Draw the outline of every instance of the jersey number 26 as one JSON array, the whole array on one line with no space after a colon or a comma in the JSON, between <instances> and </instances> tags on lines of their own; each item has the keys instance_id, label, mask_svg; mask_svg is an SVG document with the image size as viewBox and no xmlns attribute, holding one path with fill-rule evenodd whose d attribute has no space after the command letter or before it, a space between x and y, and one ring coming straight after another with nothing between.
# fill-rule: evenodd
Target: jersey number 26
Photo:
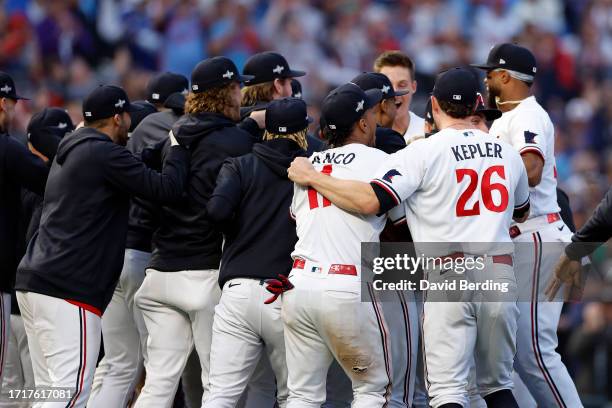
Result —
<instances>
[{"instance_id":1,"label":"jersey number 26","mask_svg":"<svg viewBox=\"0 0 612 408\"><path fill-rule=\"evenodd\" d=\"M487 168L483 174L480 185L482 201L485 208L493 212L504 212L507 208L509 200L509 194L505 185L500 183L491 183L491 177L495 172L501 179L505 180L505 166L497 165ZM469 177L469 183L466 189L461 194L456 205L456 216L460 217L480 215L480 200L476 201L472 208L466 208L467 202L476 191L479 184L479 175L474 169L455 169L457 183L460 183L466 176ZM493 202L492 191L498 191L501 197L501 201L498 205Z\"/></svg>"}]
</instances>

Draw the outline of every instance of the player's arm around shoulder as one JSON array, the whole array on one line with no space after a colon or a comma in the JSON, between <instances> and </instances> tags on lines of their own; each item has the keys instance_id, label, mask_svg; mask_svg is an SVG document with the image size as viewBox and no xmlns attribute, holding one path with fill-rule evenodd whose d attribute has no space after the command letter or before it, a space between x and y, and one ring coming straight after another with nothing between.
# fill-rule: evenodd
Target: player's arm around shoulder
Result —
<instances>
[{"instance_id":1,"label":"player's arm around shoulder","mask_svg":"<svg viewBox=\"0 0 612 408\"><path fill-rule=\"evenodd\" d=\"M241 168L239 158L226 158L217 177L215 187L206 206L207 217L215 223L221 223L230 219L233 215L240 202L242 193L242 187Z\"/></svg>"},{"instance_id":2,"label":"player's arm around shoulder","mask_svg":"<svg viewBox=\"0 0 612 408\"><path fill-rule=\"evenodd\" d=\"M302 157L297 157L292 163L288 171L288 178L297 184L308 187L312 187L338 207L350 212L362 214L376 214L379 210L380 205L377 197L369 183L360 181L339 179L331 175L316 171L309 159Z\"/></svg>"}]
</instances>

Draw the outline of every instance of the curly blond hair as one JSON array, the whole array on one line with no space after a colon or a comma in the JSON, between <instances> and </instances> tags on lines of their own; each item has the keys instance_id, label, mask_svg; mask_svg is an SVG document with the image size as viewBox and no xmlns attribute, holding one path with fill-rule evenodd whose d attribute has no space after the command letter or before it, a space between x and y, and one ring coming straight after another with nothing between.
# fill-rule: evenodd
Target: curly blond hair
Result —
<instances>
[{"instance_id":1,"label":"curly blond hair","mask_svg":"<svg viewBox=\"0 0 612 408\"><path fill-rule=\"evenodd\" d=\"M241 106L246 107L255 105L259 102L267 102L272 101L274 92L274 81L244 87L241 91L242 95L242 99Z\"/></svg>"},{"instance_id":2,"label":"curly blond hair","mask_svg":"<svg viewBox=\"0 0 612 408\"><path fill-rule=\"evenodd\" d=\"M264 133L263 138L264 141L278 139L282 139L284 138L289 139L297 143L303 150L307 150L308 144L306 136L307 134L307 129L290 134L275 134L271 133L266 130Z\"/></svg>"},{"instance_id":3,"label":"curly blond hair","mask_svg":"<svg viewBox=\"0 0 612 408\"><path fill-rule=\"evenodd\" d=\"M191 114L203 112L210 112L223 114L230 105L230 85L224 85L226 86L217 87L198 93L188 93L185 104L185 114Z\"/></svg>"}]
</instances>

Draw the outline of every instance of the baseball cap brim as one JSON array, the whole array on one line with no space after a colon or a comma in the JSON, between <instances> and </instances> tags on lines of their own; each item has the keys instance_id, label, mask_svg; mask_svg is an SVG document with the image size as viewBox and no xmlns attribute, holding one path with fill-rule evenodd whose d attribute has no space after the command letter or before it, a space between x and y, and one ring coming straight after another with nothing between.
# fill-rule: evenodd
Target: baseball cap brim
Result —
<instances>
[{"instance_id":1,"label":"baseball cap brim","mask_svg":"<svg viewBox=\"0 0 612 408\"><path fill-rule=\"evenodd\" d=\"M477 114L481 114L484 115L485 119L488 121L493 121L498 119L502 116L502 112L500 110L494 109L478 109L474 112Z\"/></svg>"},{"instance_id":2,"label":"baseball cap brim","mask_svg":"<svg viewBox=\"0 0 612 408\"><path fill-rule=\"evenodd\" d=\"M498 66L497 65L489 64L470 64L470 66L478 69L485 70L490 70L498 68Z\"/></svg>"},{"instance_id":3,"label":"baseball cap brim","mask_svg":"<svg viewBox=\"0 0 612 408\"><path fill-rule=\"evenodd\" d=\"M366 95L367 99L367 105L366 109L370 109L371 108L380 102L383 98L383 94L381 90L377 89L370 89L366 91L364 91Z\"/></svg>"},{"instance_id":4,"label":"baseball cap brim","mask_svg":"<svg viewBox=\"0 0 612 408\"><path fill-rule=\"evenodd\" d=\"M298 70L291 70L291 68L288 72L283 75L283 77L289 78L293 78L305 76L307 72Z\"/></svg>"},{"instance_id":5,"label":"baseball cap brim","mask_svg":"<svg viewBox=\"0 0 612 408\"><path fill-rule=\"evenodd\" d=\"M12 99L16 101L19 100L30 100L32 99L28 98L18 95L14 95L10 96L3 96L9 99Z\"/></svg>"},{"instance_id":6,"label":"baseball cap brim","mask_svg":"<svg viewBox=\"0 0 612 408\"><path fill-rule=\"evenodd\" d=\"M402 96L407 94L411 91L407 90L402 90L400 91L394 90L394 95L392 96Z\"/></svg>"},{"instance_id":7,"label":"baseball cap brim","mask_svg":"<svg viewBox=\"0 0 612 408\"><path fill-rule=\"evenodd\" d=\"M237 81L243 83L253 80L256 77L251 75L241 74L239 73L235 79L233 79Z\"/></svg>"},{"instance_id":8,"label":"baseball cap brim","mask_svg":"<svg viewBox=\"0 0 612 408\"><path fill-rule=\"evenodd\" d=\"M125 108L125 112L137 112L142 110L145 109L143 106L135 105L137 104L130 103L126 109Z\"/></svg>"}]
</instances>

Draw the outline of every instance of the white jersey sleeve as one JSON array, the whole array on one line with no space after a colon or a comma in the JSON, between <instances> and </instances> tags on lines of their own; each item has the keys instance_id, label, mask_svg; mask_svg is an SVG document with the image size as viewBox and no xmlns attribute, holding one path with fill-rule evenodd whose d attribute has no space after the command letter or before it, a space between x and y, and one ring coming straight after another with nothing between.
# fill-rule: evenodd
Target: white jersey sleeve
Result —
<instances>
[{"instance_id":1,"label":"white jersey sleeve","mask_svg":"<svg viewBox=\"0 0 612 408\"><path fill-rule=\"evenodd\" d=\"M521 155L527 153L534 153L541 157L543 161L546 161L547 142L547 132L546 125L543 121L541 115L537 115L532 111L526 111L520 117L516 117L508 123L508 141Z\"/></svg>"},{"instance_id":2,"label":"white jersey sleeve","mask_svg":"<svg viewBox=\"0 0 612 408\"><path fill-rule=\"evenodd\" d=\"M377 185L386 191L393 200L396 206L415 192L420 186L423 180L426 170L426 165L424 152L422 148L424 145L422 140L418 140L400 151L389 156L389 160L380 167L376 172L376 176L370 183Z\"/></svg>"}]
</instances>

